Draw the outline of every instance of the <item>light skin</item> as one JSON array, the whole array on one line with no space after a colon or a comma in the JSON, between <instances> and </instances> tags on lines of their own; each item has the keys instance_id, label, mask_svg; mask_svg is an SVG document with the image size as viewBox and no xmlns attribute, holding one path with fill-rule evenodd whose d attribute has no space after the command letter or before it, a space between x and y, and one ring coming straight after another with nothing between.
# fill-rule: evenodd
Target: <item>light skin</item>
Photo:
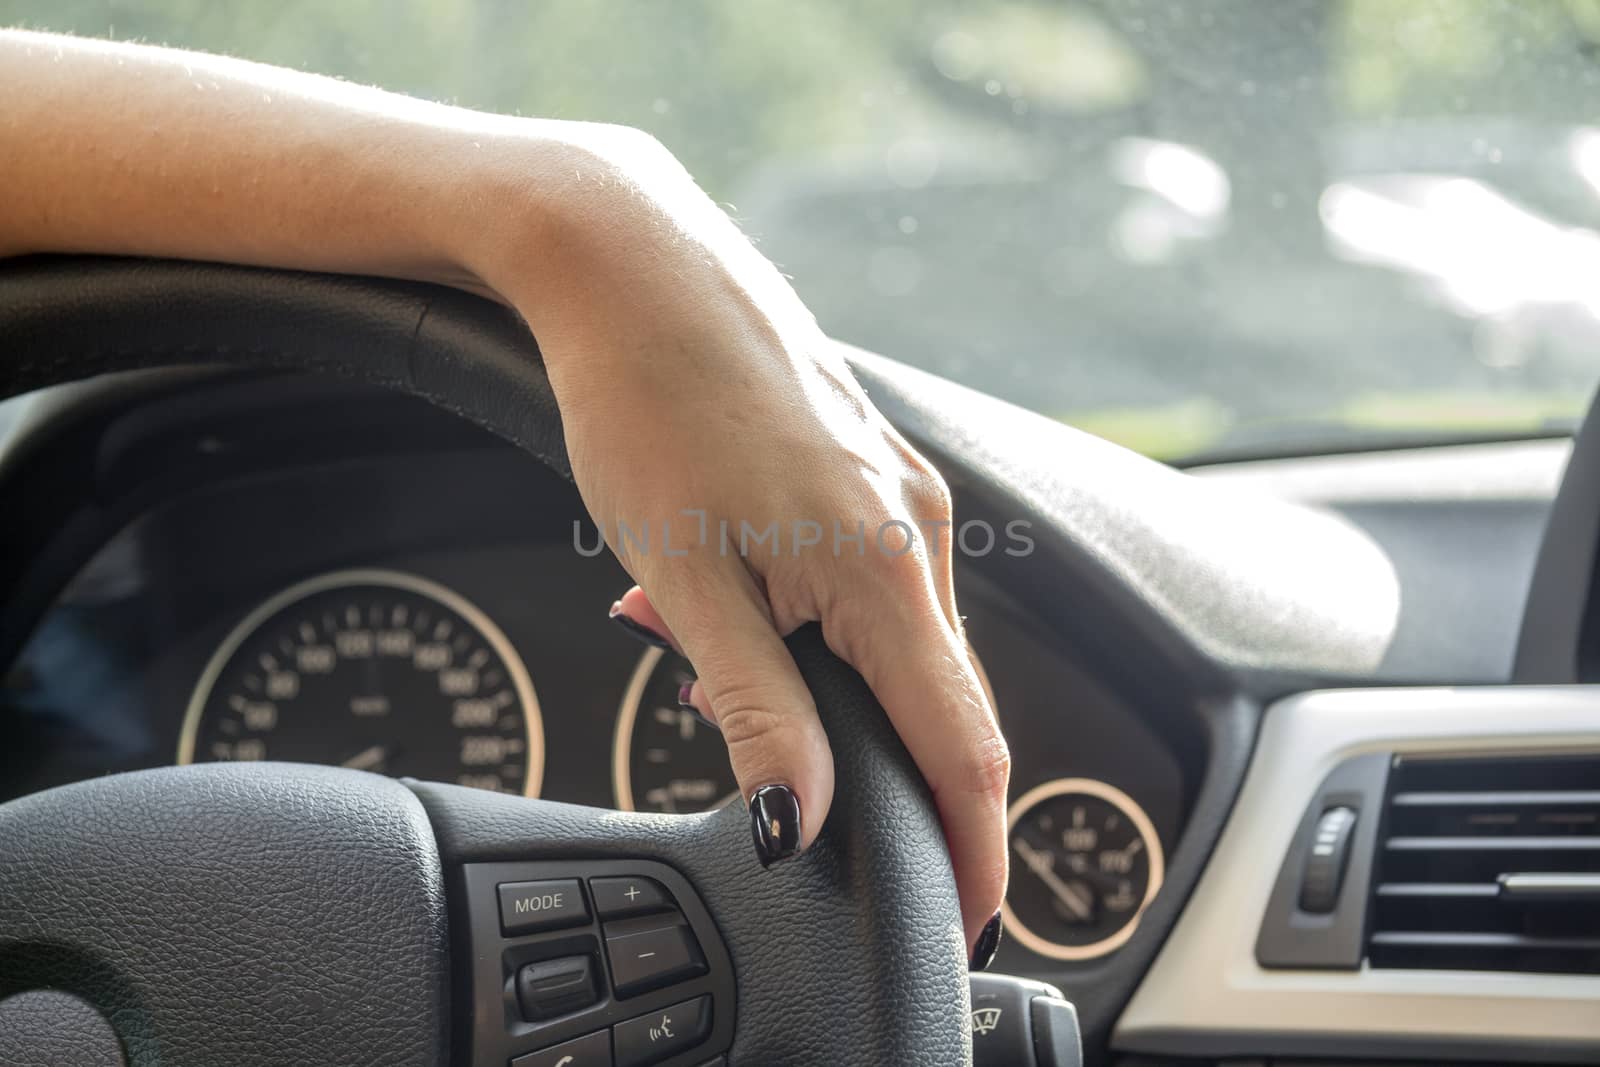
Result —
<instances>
[{"instance_id":1,"label":"light skin","mask_svg":"<svg viewBox=\"0 0 1600 1067\"><path fill-rule=\"evenodd\" d=\"M192 53L0 30L0 256L44 252L150 255L418 279L465 288L516 307L538 337L561 412L576 480L587 509L605 531L675 520L686 507L755 527L808 520L874 529L891 518L937 533L903 554L832 552L830 541L803 552L727 554L684 538L685 556L639 551L612 534L612 548L637 585L619 600L621 610L683 651L698 671L693 703L722 729L743 795L772 784L789 785L800 799L803 847L823 828L834 787L829 744L781 635L818 620L830 647L866 677L932 788L953 856L969 949L1000 905L1008 872L1004 812L1010 758L968 654L952 586L950 528L950 495L939 475L874 409L790 286L662 146L643 133L621 127L485 115L265 66Z\"/></svg>"}]
</instances>

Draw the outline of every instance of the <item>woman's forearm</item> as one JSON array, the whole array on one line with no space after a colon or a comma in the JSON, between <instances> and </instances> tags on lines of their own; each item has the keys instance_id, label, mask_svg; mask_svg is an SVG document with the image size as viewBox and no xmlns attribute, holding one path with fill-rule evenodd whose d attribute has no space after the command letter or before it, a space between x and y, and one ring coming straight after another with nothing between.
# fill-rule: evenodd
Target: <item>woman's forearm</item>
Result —
<instances>
[{"instance_id":1,"label":"woman's forearm","mask_svg":"<svg viewBox=\"0 0 1600 1067\"><path fill-rule=\"evenodd\" d=\"M522 251L517 274L525 285L538 282L538 241L559 242L563 219L577 210L572 186L606 166L582 141L604 135L599 127L487 115L249 62L160 49L0 29L0 256L44 251L168 256L417 278L487 291L499 257Z\"/></svg>"},{"instance_id":2,"label":"woman's forearm","mask_svg":"<svg viewBox=\"0 0 1600 1067\"><path fill-rule=\"evenodd\" d=\"M400 277L456 285L517 306L538 335L558 391L572 394L660 346L608 332L618 300L633 305L630 319L675 318L696 303L757 304L807 329L811 318L786 284L666 150L641 132L610 125L490 115L330 79L212 55L0 29L0 256L40 252L147 255Z\"/></svg>"}]
</instances>

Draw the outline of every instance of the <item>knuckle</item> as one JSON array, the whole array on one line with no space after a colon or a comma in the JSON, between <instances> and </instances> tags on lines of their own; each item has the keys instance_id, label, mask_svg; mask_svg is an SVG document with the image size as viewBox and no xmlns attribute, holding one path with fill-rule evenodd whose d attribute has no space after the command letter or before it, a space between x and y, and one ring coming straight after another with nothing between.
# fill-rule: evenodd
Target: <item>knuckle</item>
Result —
<instances>
[{"instance_id":1,"label":"knuckle","mask_svg":"<svg viewBox=\"0 0 1600 1067\"><path fill-rule=\"evenodd\" d=\"M828 646L837 656L860 669L868 669L865 654L872 644L873 623L870 600L858 595L845 595L829 598L821 612L821 621L824 638Z\"/></svg>"},{"instance_id":2,"label":"knuckle","mask_svg":"<svg viewBox=\"0 0 1600 1067\"><path fill-rule=\"evenodd\" d=\"M925 553L915 548L911 551L895 556L883 555L876 569L879 578L899 602L902 610L912 604L921 604L923 598L920 594L930 586L929 570Z\"/></svg>"},{"instance_id":3,"label":"knuckle","mask_svg":"<svg viewBox=\"0 0 1600 1067\"><path fill-rule=\"evenodd\" d=\"M761 576L768 608L779 633L786 633L803 622L817 619L822 598L818 587L824 584L818 568L798 567L782 567Z\"/></svg>"},{"instance_id":4,"label":"knuckle","mask_svg":"<svg viewBox=\"0 0 1600 1067\"><path fill-rule=\"evenodd\" d=\"M887 584L890 591L904 596L911 588L926 583L931 553L930 539L938 534L938 530L923 524L930 520L901 515L894 515L880 521L869 537L868 551L855 570Z\"/></svg>"},{"instance_id":5,"label":"knuckle","mask_svg":"<svg viewBox=\"0 0 1600 1067\"><path fill-rule=\"evenodd\" d=\"M959 787L963 792L992 800L1003 800L1008 789L1011 773L1011 758L1007 744L998 730L989 730L984 738L970 750L961 772Z\"/></svg>"},{"instance_id":6,"label":"knuckle","mask_svg":"<svg viewBox=\"0 0 1600 1067\"><path fill-rule=\"evenodd\" d=\"M948 518L953 510L952 496L947 483L937 468L893 428L885 428L886 443L897 454L901 471L901 490L903 498L917 511L919 518L932 519Z\"/></svg>"},{"instance_id":7,"label":"knuckle","mask_svg":"<svg viewBox=\"0 0 1600 1067\"><path fill-rule=\"evenodd\" d=\"M756 744L771 744L781 742L784 734L795 728L791 715L775 709L777 705L771 695L756 687L717 694L712 702L716 720L730 751Z\"/></svg>"},{"instance_id":8,"label":"knuckle","mask_svg":"<svg viewBox=\"0 0 1600 1067\"><path fill-rule=\"evenodd\" d=\"M948 521L953 513L953 499L948 485L940 474L930 466L913 467L907 478L905 493L918 518L924 521Z\"/></svg>"}]
</instances>

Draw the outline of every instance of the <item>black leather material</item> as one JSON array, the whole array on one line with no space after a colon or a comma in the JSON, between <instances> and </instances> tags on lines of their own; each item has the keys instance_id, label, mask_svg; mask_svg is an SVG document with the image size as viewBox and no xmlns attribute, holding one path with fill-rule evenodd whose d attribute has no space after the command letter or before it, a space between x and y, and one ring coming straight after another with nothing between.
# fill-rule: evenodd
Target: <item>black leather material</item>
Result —
<instances>
[{"instance_id":1,"label":"black leather material","mask_svg":"<svg viewBox=\"0 0 1600 1067\"><path fill-rule=\"evenodd\" d=\"M512 310L456 290L420 284L162 260L40 256L0 262L0 397L101 373L186 364L320 371L402 389L471 420L519 446L562 474L570 474L559 415L538 350L529 330Z\"/></svg>"},{"instance_id":2,"label":"black leather material","mask_svg":"<svg viewBox=\"0 0 1600 1067\"><path fill-rule=\"evenodd\" d=\"M339 795L334 771L289 773L281 786L229 766L141 773L54 790L0 809L0 972L77 990L113 1015L135 1064L443 1063L444 1026L431 1002L442 962L430 885L362 885L377 873L369 833L389 836L384 814ZM732 1063L764 1067L826 1063L842 1067L970 1063L964 947L948 856L926 787L861 679L829 654L814 626L790 642L829 728L837 765L837 793L824 837L810 853L763 871L753 854L747 816L738 808L700 819L627 815L418 784L447 861L641 855L675 864L696 884L725 935L738 977L740 1006ZM409 284L171 262L43 257L0 264L0 395L111 371L191 362L327 371L408 390L480 424L570 474L553 396L533 339L511 311L459 292ZM281 819L292 810L312 819L320 835L296 842ZM423 923L405 894L428 904Z\"/></svg>"},{"instance_id":3,"label":"black leather material","mask_svg":"<svg viewBox=\"0 0 1600 1067\"><path fill-rule=\"evenodd\" d=\"M126 1062L120 1042L108 1021L89 1003L71 994L55 990L36 990L0 999L0 1063L8 1067L125 1067Z\"/></svg>"},{"instance_id":4,"label":"black leather material","mask_svg":"<svg viewBox=\"0 0 1600 1067\"><path fill-rule=\"evenodd\" d=\"M209 764L110 776L50 790L0 807L0 996L45 987L73 993L97 1007L112 1022L132 1064L246 1067L293 1064L435 1067L448 1048L446 911L438 853L426 813L404 785L372 774L290 764Z\"/></svg>"},{"instance_id":5,"label":"black leather material","mask_svg":"<svg viewBox=\"0 0 1600 1067\"><path fill-rule=\"evenodd\" d=\"M433 820L446 863L627 855L671 863L695 885L724 935L736 971L739 1011L730 1064L758 1067L878 1067L970 1063L968 987L956 893L928 790L863 680L830 654L814 623L791 635L788 644L816 700L834 752L838 781L831 815L815 846L796 857L763 870L753 851L747 812L740 804L695 817L619 812L517 798L433 783L411 783Z\"/></svg>"}]
</instances>

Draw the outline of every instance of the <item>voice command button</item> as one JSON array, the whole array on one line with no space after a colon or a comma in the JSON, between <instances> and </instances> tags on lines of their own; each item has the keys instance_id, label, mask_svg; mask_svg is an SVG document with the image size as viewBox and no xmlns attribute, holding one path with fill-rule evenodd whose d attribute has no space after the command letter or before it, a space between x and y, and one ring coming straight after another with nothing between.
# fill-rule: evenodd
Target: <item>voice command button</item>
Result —
<instances>
[{"instance_id":1,"label":"voice command button","mask_svg":"<svg viewBox=\"0 0 1600 1067\"><path fill-rule=\"evenodd\" d=\"M703 1042L709 1037L712 1026L712 1009L710 996L701 996L693 1000L680 1003L616 1025L613 1034L617 1067L645 1067Z\"/></svg>"}]
</instances>

